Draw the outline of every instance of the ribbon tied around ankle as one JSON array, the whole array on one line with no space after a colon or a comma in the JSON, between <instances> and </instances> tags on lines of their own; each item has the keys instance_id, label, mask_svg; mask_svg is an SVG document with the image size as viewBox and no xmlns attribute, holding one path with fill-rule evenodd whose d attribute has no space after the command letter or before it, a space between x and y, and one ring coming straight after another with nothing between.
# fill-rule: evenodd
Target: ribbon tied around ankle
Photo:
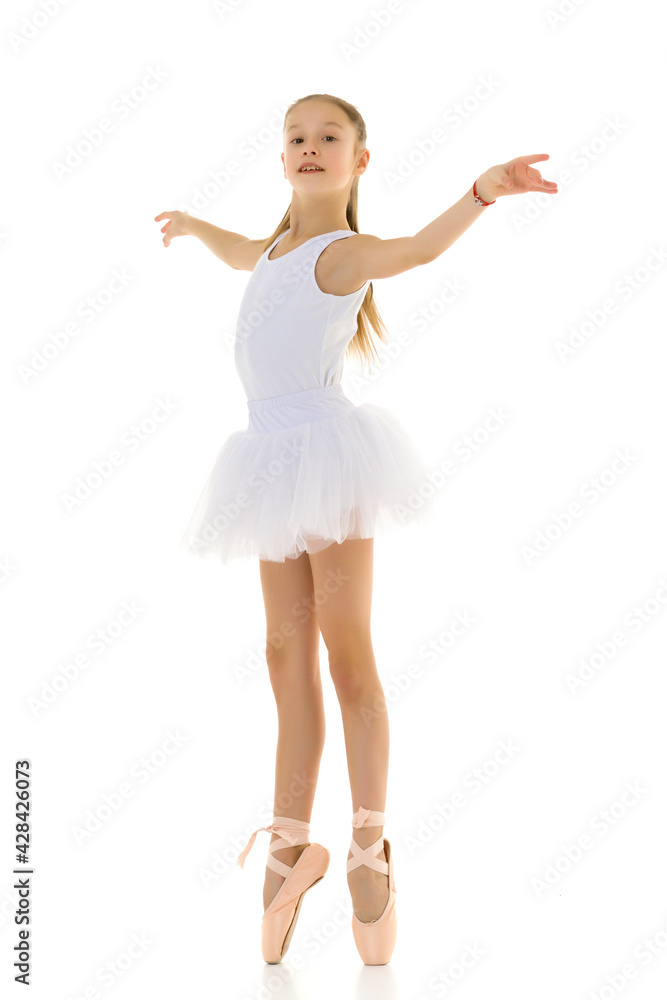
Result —
<instances>
[{"instance_id":1,"label":"ribbon tied around ankle","mask_svg":"<svg viewBox=\"0 0 667 1000\"><path fill-rule=\"evenodd\" d=\"M359 829L365 825L372 826L383 826L385 822L385 814L379 811L366 809L361 806L358 811L353 816L352 826ZM370 817L370 822L366 822Z\"/></svg>"},{"instance_id":2,"label":"ribbon tied around ankle","mask_svg":"<svg viewBox=\"0 0 667 1000\"><path fill-rule=\"evenodd\" d=\"M370 815L371 810L365 809L362 807L360 807L356 815L353 825L356 828L361 828L366 820Z\"/></svg>"},{"instance_id":3,"label":"ribbon tied around ankle","mask_svg":"<svg viewBox=\"0 0 667 1000\"><path fill-rule=\"evenodd\" d=\"M277 834L288 842L293 847L300 839L299 833L279 823L273 824L265 827L257 828L252 834L246 846L237 859L236 864L243 868L245 860L255 841L258 832L262 831L266 831Z\"/></svg>"}]
</instances>

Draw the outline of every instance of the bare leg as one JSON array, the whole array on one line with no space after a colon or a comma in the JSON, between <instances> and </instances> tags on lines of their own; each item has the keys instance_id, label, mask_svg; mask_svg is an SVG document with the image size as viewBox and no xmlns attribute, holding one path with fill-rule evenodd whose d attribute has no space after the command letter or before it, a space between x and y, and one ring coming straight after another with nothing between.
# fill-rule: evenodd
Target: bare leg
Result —
<instances>
[{"instance_id":1,"label":"bare leg","mask_svg":"<svg viewBox=\"0 0 667 1000\"><path fill-rule=\"evenodd\" d=\"M386 703L373 652L370 633L373 557L373 538L367 539L349 539L310 556L315 588L327 593L327 599L317 607L320 627L328 652L330 670L341 708L352 799L352 814L362 807L383 812L386 804L389 752L389 729ZM380 916L389 898L388 877L365 866L359 866L347 875L355 913L360 920L367 922ZM354 840L364 849L383 835L383 827L373 826L353 830ZM375 856L380 860L387 861L383 847ZM324 588L328 579L329 589Z\"/></svg>"},{"instance_id":2,"label":"bare leg","mask_svg":"<svg viewBox=\"0 0 667 1000\"><path fill-rule=\"evenodd\" d=\"M274 814L310 822L316 786L325 738L325 720L319 660L319 628L315 611L311 610L304 622L313 594L312 574L306 554L297 559L276 563L260 560L260 571L267 621L267 663L278 712L278 733L275 774ZM263 902L266 909L284 881L284 877L266 867ZM292 867L308 844L276 850L275 858ZM272 833L271 843L280 838ZM295 615L295 605L300 607Z\"/></svg>"}]
</instances>

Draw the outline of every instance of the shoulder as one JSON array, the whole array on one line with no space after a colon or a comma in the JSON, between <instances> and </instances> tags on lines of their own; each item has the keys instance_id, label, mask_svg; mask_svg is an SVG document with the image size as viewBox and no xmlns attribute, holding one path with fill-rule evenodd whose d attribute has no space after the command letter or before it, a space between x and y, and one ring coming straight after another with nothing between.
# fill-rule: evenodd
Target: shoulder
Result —
<instances>
[{"instance_id":1,"label":"shoulder","mask_svg":"<svg viewBox=\"0 0 667 1000\"><path fill-rule=\"evenodd\" d=\"M317 256L314 272L317 286L323 293L343 296L359 290L365 282L357 278L356 254L351 253L352 243L358 247L368 241L374 241L376 237L352 232L347 236L341 232L333 235L323 234L323 248L316 251Z\"/></svg>"},{"instance_id":2,"label":"shoulder","mask_svg":"<svg viewBox=\"0 0 667 1000\"><path fill-rule=\"evenodd\" d=\"M367 234L361 234L354 232L344 236L342 232L326 238L325 250L328 252L321 257L327 256L333 260L353 260L362 259L364 255L368 253L369 249L382 241L377 237Z\"/></svg>"},{"instance_id":3,"label":"shoulder","mask_svg":"<svg viewBox=\"0 0 667 1000\"><path fill-rule=\"evenodd\" d=\"M364 281L394 276L426 262L418 256L415 246L414 237L410 236L386 240L369 234L359 234L355 233L331 243L332 253L331 260L332 266L341 268L346 283L359 285Z\"/></svg>"},{"instance_id":4,"label":"shoulder","mask_svg":"<svg viewBox=\"0 0 667 1000\"><path fill-rule=\"evenodd\" d=\"M357 250L362 249L381 241L378 237L368 234L363 234L352 232L347 236L341 237L337 235L336 241L342 245L347 244L348 253L353 247Z\"/></svg>"}]
</instances>

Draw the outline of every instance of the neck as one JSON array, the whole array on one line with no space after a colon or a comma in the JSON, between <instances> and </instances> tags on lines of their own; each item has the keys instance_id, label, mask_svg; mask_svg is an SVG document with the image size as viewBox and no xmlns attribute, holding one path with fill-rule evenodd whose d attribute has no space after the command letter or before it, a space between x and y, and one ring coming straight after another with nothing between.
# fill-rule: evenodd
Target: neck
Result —
<instances>
[{"instance_id":1,"label":"neck","mask_svg":"<svg viewBox=\"0 0 667 1000\"><path fill-rule=\"evenodd\" d=\"M293 196L290 208L289 226L290 230L290 237L295 240L305 240L315 235L340 230L347 230L351 229L346 217L347 198L338 205L317 203L308 205L301 202Z\"/></svg>"}]
</instances>

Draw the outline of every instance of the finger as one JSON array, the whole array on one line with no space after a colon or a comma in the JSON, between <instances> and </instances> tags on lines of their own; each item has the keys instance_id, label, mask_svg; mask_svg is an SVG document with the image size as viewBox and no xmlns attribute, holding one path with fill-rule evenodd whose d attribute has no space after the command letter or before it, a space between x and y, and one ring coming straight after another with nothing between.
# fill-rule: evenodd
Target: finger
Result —
<instances>
[{"instance_id":1,"label":"finger","mask_svg":"<svg viewBox=\"0 0 667 1000\"><path fill-rule=\"evenodd\" d=\"M518 157L520 160L526 164L536 162L550 158L550 154L532 154L534 155Z\"/></svg>"}]
</instances>

